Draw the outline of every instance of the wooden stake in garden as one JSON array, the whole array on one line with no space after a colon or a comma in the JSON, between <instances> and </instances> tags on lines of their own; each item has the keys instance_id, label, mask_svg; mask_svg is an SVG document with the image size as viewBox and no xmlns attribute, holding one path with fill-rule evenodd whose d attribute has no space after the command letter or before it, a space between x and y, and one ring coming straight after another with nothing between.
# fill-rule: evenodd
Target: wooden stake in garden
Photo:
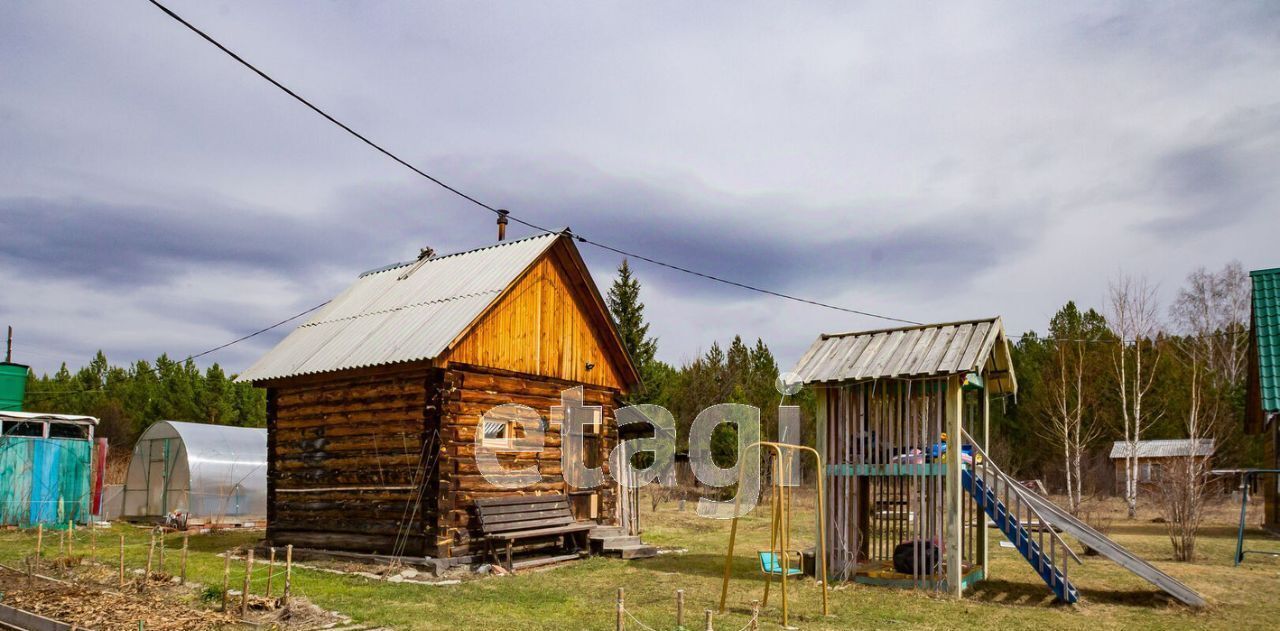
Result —
<instances>
[{"instance_id":1,"label":"wooden stake in garden","mask_svg":"<svg viewBox=\"0 0 1280 631\"><path fill-rule=\"evenodd\" d=\"M251 547L247 552L245 569L245 573L241 600L240 615L242 619L247 617L253 567L254 559L254 551Z\"/></svg>"},{"instance_id":2,"label":"wooden stake in garden","mask_svg":"<svg viewBox=\"0 0 1280 631\"><path fill-rule=\"evenodd\" d=\"M265 590L265 595L268 599L271 597L272 589L272 585L276 555L276 551L275 547L269 547L269 562Z\"/></svg>"},{"instance_id":3,"label":"wooden stake in garden","mask_svg":"<svg viewBox=\"0 0 1280 631\"><path fill-rule=\"evenodd\" d=\"M182 545L180 563L180 584L185 586L187 575L188 540L190 535L184 530Z\"/></svg>"},{"instance_id":4,"label":"wooden stake in garden","mask_svg":"<svg viewBox=\"0 0 1280 631\"><path fill-rule=\"evenodd\" d=\"M227 609L230 571L231 551L227 550L224 554L224 571L222 589L222 603L221 610L225 612Z\"/></svg>"},{"instance_id":5,"label":"wooden stake in garden","mask_svg":"<svg viewBox=\"0 0 1280 631\"><path fill-rule=\"evenodd\" d=\"M684 625L684 597L685 593L683 589L676 590L676 629L682 629Z\"/></svg>"},{"instance_id":6,"label":"wooden stake in garden","mask_svg":"<svg viewBox=\"0 0 1280 631\"><path fill-rule=\"evenodd\" d=\"M156 544L155 531L152 530L145 571L142 584L140 589L144 592L152 574L153 562L153 557L155 552Z\"/></svg>"},{"instance_id":7,"label":"wooden stake in garden","mask_svg":"<svg viewBox=\"0 0 1280 631\"><path fill-rule=\"evenodd\" d=\"M37 524L37 531L36 545L35 558L35 571L38 572L40 564L42 550L43 530L43 524Z\"/></svg>"},{"instance_id":8,"label":"wooden stake in garden","mask_svg":"<svg viewBox=\"0 0 1280 631\"><path fill-rule=\"evenodd\" d=\"M69 561L73 556L74 527L74 523L72 520L68 520L67 539L67 547L66 551Z\"/></svg>"},{"instance_id":9,"label":"wooden stake in garden","mask_svg":"<svg viewBox=\"0 0 1280 631\"><path fill-rule=\"evenodd\" d=\"M623 631L625 627L624 591L624 588L619 587L617 590L616 611L616 631Z\"/></svg>"},{"instance_id":10,"label":"wooden stake in garden","mask_svg":"<svg viewBox=\"0 0 1280 631\"><path fill-rule=\"evenodd\" d=\"M162 527L158 529L159 533L159 573L163 574L165 571L165 531Z\"/></svg>"},{"instance_id":11,"label":"wooden stake in garden","mask_svg":"<svg viewBox=\"0 0 1280 631\"><path fill-rule=\"evenodd\" d=\"M89 524L90 546L90 565L97 565L96 556L96 527L91 518Z\"/></svg>"},{"instance_id":12,"label":"wooden stake in garden","mask_svg":"<svg viewBox=\"0 0 1280 631\"><path fill-rule=\"evenodd\" d=\"M749 623L749 627L750 631L758 631L759 627L758 619L760 608L760 600L752 600L752 618Z\"/></svg>"},{"instance_id":13,"label":"wooden stake in garden","mask_svg":"<svg viewBox=\"0 0 1280 631\"><path fill-rule=\"evenodd\" d=\"M284 585L281 601L282 606L288 604L291 591L292 552L293 548L292 544L286 545L286 563Z\"/></svg>"},{"instance_id":14,"label":"wooden stake in garden","mask_svg":"<svg viewBox=\"0 0 1280 631\"><path fill-rule=\"evenodd\" d=\"M713 612L710 608L705 611L705 631L714 631L713 624Z\"/></svg>"},{"instance_id":15,"label":"wooden stake in garden","mask_svg":"<svg viewBox=\"0 0 1280 631\"><path fill-rule=\"evenodd\" d=\"M122 590L125 585L125 539L124 535L119 535L119 561L118 570L119 586Z\"/></svg>"}]
</instances>

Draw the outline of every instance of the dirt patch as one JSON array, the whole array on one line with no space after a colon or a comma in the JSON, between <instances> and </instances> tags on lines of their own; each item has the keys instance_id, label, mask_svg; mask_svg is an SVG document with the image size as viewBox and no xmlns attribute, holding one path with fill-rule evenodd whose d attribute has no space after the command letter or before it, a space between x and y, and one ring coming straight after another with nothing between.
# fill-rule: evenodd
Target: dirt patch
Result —
<instances>
[{"instance_id":1,"label":"dirt patch","mask_svg":"<svg viewBox=\"0 0 1280 631\"><path fill-rule=\"evenodd\" d=\"M145 628L154 631L206 631L233 627L237 620L228 614L195 608L188 594L186 602L182 602L167 590L154 589L145 594L111 592L96 587L69 583L61 583L37 579L28 587L26 576L10 571L0 571L0 589L4 594L4 604L97 631L137 629L139 620L145 622Z\"/></svg>"},{"instance_id":2,"label":"dirt patch","mask_svg":"<svg viewBox=\"0 0 1280 631\"><path fill-rule=\"evenodd\" d=\"M232 612L221 612L201 599L201 593L191 586L184 587L168 581L166 576L155 575L144 594L136 589L141 576L134 576L122 591L107 585L117 577L113 568L80 566L65 580L36 579L29 582L26 574L0 567L0 588L4 604L95 631L136 630L141 620L149 631L207 631L248 628L265 624L282 629L315 629L347 620L315 606L301 598L293 598L288 606L281 607L276 599L251 597L248 617L252 625L245 624L238 616L239 595L232 595Z\"/></svg>"}]
</instances>

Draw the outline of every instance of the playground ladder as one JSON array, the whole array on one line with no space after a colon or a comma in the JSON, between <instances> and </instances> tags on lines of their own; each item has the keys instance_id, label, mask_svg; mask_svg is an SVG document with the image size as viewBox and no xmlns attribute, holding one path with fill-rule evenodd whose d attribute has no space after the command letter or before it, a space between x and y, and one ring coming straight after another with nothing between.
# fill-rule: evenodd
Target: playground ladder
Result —
<instances>
[{"instance_id":1,"label":"playground ladder","mask_svg":"<svg viewBox=\"0 0 1280 631\"><path fill-rule=\"evenodd\" d=\"M1079 563L1080 559L1052 527L1050 523L1026 496L1030 491L1001 471L967 434L963 438L975 448L974 464L962 467L962 486L975 500L978 506L1023 556L1059 600L1068 603L1076 603L1080 594L1068 578L1068 564L1073 560ZM1033 534L1028 527L1034 524L1037 532Z\"/></svg>"},{"instance_id":2,"label":"playground ladder","mask_svg":"<svg viewBox=\"0 0 1280 631\"><path fill-rule=\"evenodd\" d=\"M1068 560L1081 561L1055 531L1061 529L1092 549L1191 607L1204 607L1207 603L1200 595L1185 585L1129 551L1050 501L1024 486L1000 470L965 432L964 438L982 458L962 470L962 482L966 491L975 498L980 508L988 515L1056 595L1065 602L1075 603L1079 594L1067 577ZM1039 536L1034 541L1028 529L1034 515ZM1044 542L1046 531L1049 536L1049 547L1046 552ZM1067 555L1059 557L1056 553L1060 547Z\"/></svg>"}]
</instances>

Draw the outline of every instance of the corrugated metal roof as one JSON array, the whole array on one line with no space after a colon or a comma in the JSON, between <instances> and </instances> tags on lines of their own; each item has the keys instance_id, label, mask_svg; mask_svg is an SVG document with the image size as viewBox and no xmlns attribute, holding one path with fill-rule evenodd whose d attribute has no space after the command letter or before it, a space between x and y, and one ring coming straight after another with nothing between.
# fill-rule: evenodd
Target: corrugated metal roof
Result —
<instances>
[{"instance_id":1,"label":"corrugated metal roof","mask_svg":"<svg viewBox=\"0 0 1280 631\"><path fill-rule=\"evenodd\" d=\"M1258 357L1258 377L1263 411L1268 412L1280 412L1280 268L1250 272L1252 284L1253 329Z\"/></svg>"},{"instance_id":2,"label":"corrugated metal roof","mask_svg":"<svg viewBox=\"0 0 1280 631\"><path fill-rule=\"evenodd\" d=\"M460 253L394 266L365 274L240 375L238 381L255 381L435 358L499 297L501 293L561 236L553 233Z\"/></svg>"},{"instance_id":3,"label":"corrugated metal roof","mask_svg":"<svg viewBox=\"0 0 1280 631\"><path fill-rule=\"evenodd\" d=\"M1195 441L1188 439L1165 439L1163 440L1143 440L1136 443L1135 457L1143 458L1184 457L1192 455L1193 443L1195 443L1195 456L1212 456L1215 450L1215 444L1213 439L1202 439ZM1109 458L1114 459L1125 458L1127 447L1125 441L1115 441Z\"/></svg>"},{"instance_id":4,"label":"corrugated metal roof","mask_svg":"<svg viewBox=\"0 0 1280 631\"><path fill-rule=\"evenodd\" d=\"M937 377L980 370L991 361L993 372L988 378L988 387L1000 392L1016 392L1016 381L1009 358L1001 320L996 318L838 334L825 334L819 337L792 370L798 383L857 381L885 378L912 378Z\"/></svg>"},{"instance_id":5,"label":"corrugated metal roof","mask_svg":"<svg viewBox=\"0 0 1280 631\"><path fill-rule=\"evenodd\" d=\"M61 422L98 424L99 419L90 416L18 411L0 411L0 420L20 422L25 421L40 421Z\"/></svg>"}]
</instances>

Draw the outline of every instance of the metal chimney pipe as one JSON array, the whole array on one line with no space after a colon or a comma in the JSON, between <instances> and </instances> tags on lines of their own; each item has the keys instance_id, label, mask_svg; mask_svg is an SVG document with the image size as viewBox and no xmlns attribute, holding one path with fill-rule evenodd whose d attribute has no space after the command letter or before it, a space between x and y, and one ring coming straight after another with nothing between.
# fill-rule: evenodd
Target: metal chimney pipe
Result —
<instances>
[{"instance_id":1,"label":"metal chimney pipe","mask_svg":"<svg viewBox=\"0 0 1280 631\"><path fill-rule=\"evenodd\" d=\"M497 221L498 229L498 241L500 242L505 239L506 227L508 223L508 217L509 211L504 209L500 209L497 211L498 215Z\"/></svg>"}]
</instances>

